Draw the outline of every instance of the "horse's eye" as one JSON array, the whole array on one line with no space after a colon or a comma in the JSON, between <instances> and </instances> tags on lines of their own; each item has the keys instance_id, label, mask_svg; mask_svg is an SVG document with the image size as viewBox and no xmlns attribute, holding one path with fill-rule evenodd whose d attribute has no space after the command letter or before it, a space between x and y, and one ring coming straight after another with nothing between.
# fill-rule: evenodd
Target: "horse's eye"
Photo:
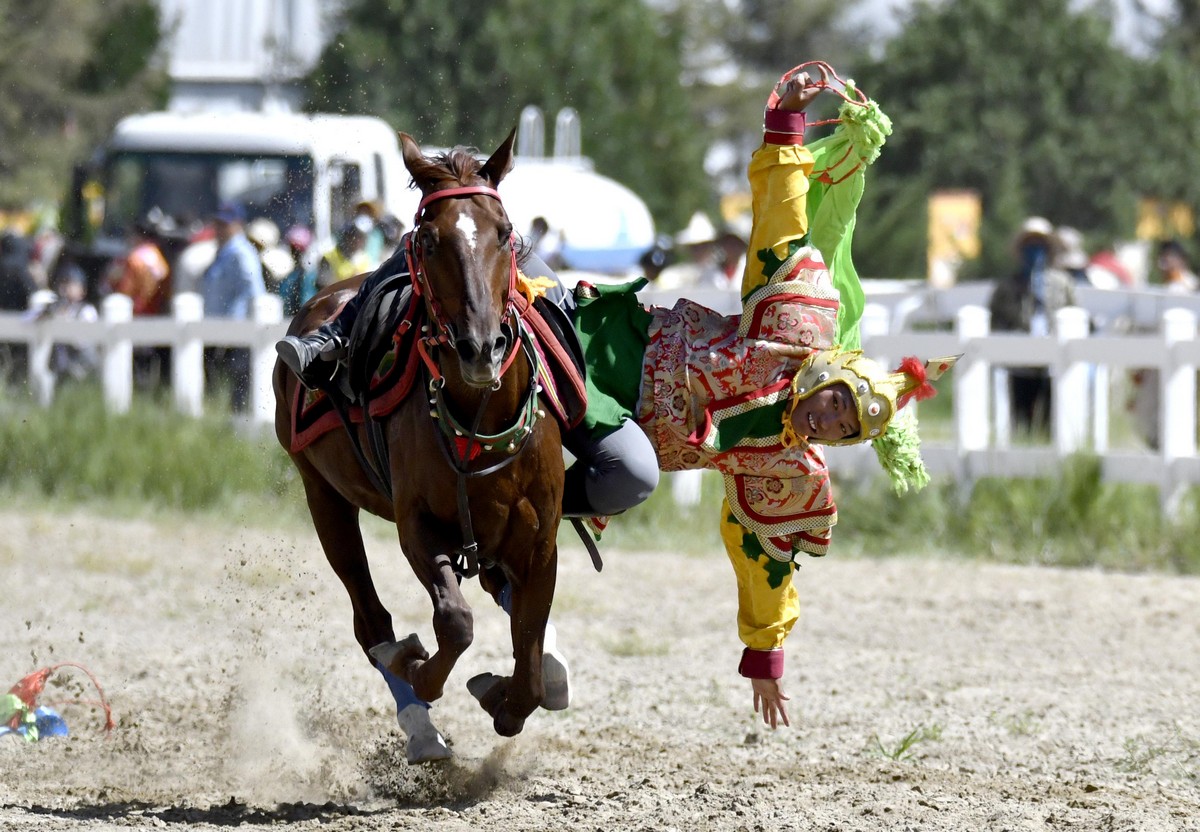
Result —
<instances>
[{"instance_id":1,"label":"horse's eye","mask_svg":"<svg viewBox=\"0 0 1200 832\"><path fill-rule=\"evenodd\" d=\"M435 248L438 237L436 229L431 226L426 225L421 227L419 237L420 245L424 252L429 253Z\"/></svg>"},{"instance_id":2,"label":"horse's eye","mask_svg":"<svg viewBox=\"0 0 1200 832\"><path fill-rule=\"evenodd\" d=\"M512 237L512 225L507 225L505 226L501 226L498 230L498 241L501 248L504 249L508 247L511 243Z\"/></svg>"}]
</instances>

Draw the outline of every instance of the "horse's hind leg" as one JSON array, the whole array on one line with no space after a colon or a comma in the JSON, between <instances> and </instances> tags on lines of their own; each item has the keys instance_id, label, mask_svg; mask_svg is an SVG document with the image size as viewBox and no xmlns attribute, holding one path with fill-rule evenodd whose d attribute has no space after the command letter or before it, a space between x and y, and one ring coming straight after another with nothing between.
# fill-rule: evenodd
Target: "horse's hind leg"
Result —
<instances>
[{"instance_id":1,"label":"horse's hind leg","mask_svg":"<svg viewBox=\"0 0 1200 832\"><path fill-rule=\"evenodd\" d=\"M379 599L371 577L358 520L358 509L323 480L300 466L309 508L317 534L328 561L350 595L356 639L375 667L383 676L396 703L398 724L407 737L406 757L410 764L448 758L451 754L443 738L430 720L428 703L416 696L411 685L391 672L387 666L387 659L377 655L395 644L390 614Z\"/></svg>"},{"instance_id":2,"label":"horse's hind leg","mask_svg":"<svg viewBox=\"0 0 1200 832\"><path fill-rule=\"evenodd\" d=\"M359 509L343 497L325 480L301 467L307 502L314 526L328 562L346 589L351 601L355 636L362 650L370 656L370 648L380 643L395 641L390 614L379 598L371 576L359 523Z\"/></svg>"}]
</instances>

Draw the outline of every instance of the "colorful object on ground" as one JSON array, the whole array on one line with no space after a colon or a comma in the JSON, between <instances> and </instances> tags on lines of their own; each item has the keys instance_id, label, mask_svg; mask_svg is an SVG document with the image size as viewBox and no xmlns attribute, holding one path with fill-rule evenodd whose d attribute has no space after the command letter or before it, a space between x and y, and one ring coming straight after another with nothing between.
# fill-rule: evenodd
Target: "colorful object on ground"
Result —
<instances>
[{"instance_id":1,"label":"colorful object on ground","mask_svg":"<svg viewBox=\"0 0 1200 832\"><path fill-rule=\"evenodd\" d=\"M115 726L110 706L99 682L87 668L74 662L63 662L39 669L23 677L0 700L0 736L10 734L21 737L29 743L50 736L65 736L69 733L65 721L53 708L38 705L38 699L43 693L50 676L59 669L66 667L74 667L83 671L95 686L101 698L95 702L89 701L84 704L97 704L104 710L105 716L104 732L110 732Z\"/></svg>"}]
</instances>

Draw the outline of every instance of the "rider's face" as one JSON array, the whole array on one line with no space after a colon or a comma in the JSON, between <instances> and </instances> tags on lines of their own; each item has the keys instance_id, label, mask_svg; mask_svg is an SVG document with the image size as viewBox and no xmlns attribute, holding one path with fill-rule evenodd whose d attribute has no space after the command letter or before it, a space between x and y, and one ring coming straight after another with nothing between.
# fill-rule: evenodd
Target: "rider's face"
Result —
<instances>
[{"instance_id":1,"label":"rider's face","mask_svg":"<svg viewBox=\"0 0 1200 832\"><path fill-rule=\"evenodd\" d=\"M815 442L846 439L857 435L861 429L856 407L850 390L844 383L835 383L824 388L798 403L792 414L792 426L795 432Z\"/></svg>"}]
</instances>

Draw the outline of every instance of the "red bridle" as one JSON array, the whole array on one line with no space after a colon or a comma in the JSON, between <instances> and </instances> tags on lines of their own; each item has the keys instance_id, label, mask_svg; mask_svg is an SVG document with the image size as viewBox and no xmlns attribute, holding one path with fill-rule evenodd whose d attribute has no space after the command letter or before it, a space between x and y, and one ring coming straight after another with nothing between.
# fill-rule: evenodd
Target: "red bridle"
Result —
<instances>
[{"instance_id":1,"label":"red bridle","mask_svg":"<svg viewBox=\"0 0 1200 832\"><path fill-rule=\"evenodd\" d=\"M418 339L418 349L427 367L436 379L440 377L440 372L427 350L432 346L443 344L453 347L454 330L433 292L425 273L424 252L416 241L425 208L433 202L449 198L485 196L495 199L504 208L499 192L494 188L487 186L462 186L435 191L424 195L415 212L412 231L405 236L404 242L406 259L410 274L414 293L425 298L430 316L437 331L426 338ZM509 284L503 317L515 316L515 300L518 293L517 282L516 236L513 232L510 237L510 261ZM515 337L499 374L504 375L518 352Z\"/></svg>"}]
</instances>

